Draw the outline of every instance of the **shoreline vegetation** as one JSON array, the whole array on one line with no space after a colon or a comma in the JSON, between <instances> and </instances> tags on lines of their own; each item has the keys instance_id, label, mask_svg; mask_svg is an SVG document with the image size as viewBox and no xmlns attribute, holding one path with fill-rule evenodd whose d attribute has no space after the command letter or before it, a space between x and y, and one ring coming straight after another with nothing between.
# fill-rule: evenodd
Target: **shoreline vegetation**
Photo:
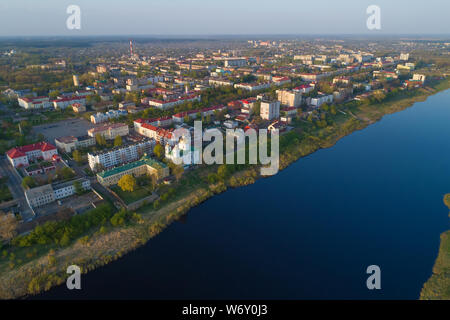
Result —
<instances>
[{"instance_id":1,"label":"shoreline vegetation","mask_svg":"<svg viewBox=\"0 0 450 320\"><path fill-rule=\"evenodd\" d=\"M31 254L30 259L20 263L16 256L16 266L7 261L8 252L0 258L0 298L9 299L34 295L66 282L68 265L77 265L86 273L120 258L146 243L172 223L187 213L189 209L226 190L255 183L259 177L259 166L245 166L224 174L221 180L206 178L217 171L217 166L201 166L200 168L187 172L174 189L164 195L164 199L158 200L152 205L144 206L130 217L117 213L110 222L122 220L122 223L102 225L96 228L92 227L76 240L65 246L47 245L38 245L20 249L28 249L27 256ZM360 130L380 120L384 115L402 111L415 103L424 101L433 94L450 88L450 79L445 79L432 87L426 87L413 92L400 92L387 101L379 103L356 105L352 104L339 111L333 124L323 128L311 128L311 124L304 122L305 129L296 128L280 137L280 171L290 164L320 149L332 147L337 141L355 131ZM104 213L107 217L112 213Z\"/></svg>"},{"instance_id":2,"label":"shoreline vegetation","mask_svg":"<svg viewBox=\"0 0 450 320\"><path fill-rule=\"evenodd\" d=\"M450 230L449 230L441 234L440 239L440 246L438 256L434 266L432 275L424 285L421 292L420 297L421 300L450 300ZM443 201L450 211L450 194L445 194Z\"/></svg>"}]
</instances>

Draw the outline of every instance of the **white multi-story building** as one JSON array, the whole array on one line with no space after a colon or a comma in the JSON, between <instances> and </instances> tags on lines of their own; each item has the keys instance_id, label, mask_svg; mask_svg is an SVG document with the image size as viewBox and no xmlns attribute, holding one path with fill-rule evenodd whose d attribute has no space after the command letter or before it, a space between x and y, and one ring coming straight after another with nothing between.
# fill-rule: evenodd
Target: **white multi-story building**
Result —
<instances>
[{"instance_id":1,"label":"white multi-story building","mask_svg":"<svg viewBox=\"0 0 450 320\"><path fill-rule=\"evenodd\" d=\"M319 107L325 103L332 103L334 99L334 97L331 93L331 95L319 95L318 97L312 98L311 99L311 105L315 107Z\"/></svg>"},{"instance_id":2,"label":"white multi-story building","mask_svg":"<svg viewBox=\"0 0 450 320\"><path fill-rule=\"evenodd\" d=\"M98 112L97 114L93 115L91 115L90 119L92 123L97 124L109 121L111 119L118 118L122 116L125 116L129 113L125 110L109 110L108 112L102 113Z\"/></svg>"},{"instance_id":3,"label":"white multi-story building","mask_svg":"<svg viewBox=\"0 0 450 320\"><path fill-rule=\"evenodd\" d=\"M285 105L291 107L298 107L301 105L302 99L302 93L297 91L281 90L277 90L278 98L278 102L279 100L282 105Z\"/></svg>"},{"instance_id":4,"label":"white multi-story building","mask_svg":"<svg viewBox=\"0 0 450 320\"><path fill-rule=\"evenodd\" d=\"M99 127L92 128L87 131L89 136L95 138L98 133L106 139L113 139L117 136L119 135L121 136L125 136L129 134L129 128L127 124L121 123L116 123L112 124L106 124Z\"/></svg>"},{"instance_id":5,"label":"white multi-story building","mask_svg":"<svg viewBox=\"0 0 450 320\"><path fill-rule=\"evenodd\" d=\"M261 101L260 111L260 115L262 119L266 120L270 120L274 119L279 118L280 114L280 101Z\"/></svg>"},{"instance_id":6,"label":"white multi-story building","mask_svg":"<svg viewBox=\"0 0 450 320\"><path fill-rule=\"evenodd\" d=\"M21 97L18 98L18 105L25 109L43 109L50 108L52 105L48 97L44 97L43 96L39 97L35 97L31 98Z\"/></svg>"},{"instance_id":7,"label":"white multi-story building","mask_svg":"<svg viewBox=\"0 0 450 320\"><path fill-rule=\"evenodd\" d=\"M88 153L88 160L90 168L93 170L99 165L104 168L110 168L122 164L140 159L144 154L151 154L155 145L156 145L156 140L150 139L139 142L123 146L117 147L113 149L103 152L92 153Z\"/></svg>"},{"instance_id":8,"label":"white multi-story building","mask_svg":"<svg viewBox=\"0 0 450 320\"><path fill-rule=\"evenodd\" d=\"M86 105L86 98L82 97L68 97L66 98L56 99L51 101L55 109L64 109L76 103L80 104L84 106Z\"/></svg>"},{"instance_id":9,"label":"white multi-story building","mask_svg":"<svg viewBox=\"0 0 450 320\"><path fill-rule=\"evenodd\" d=\"M218 79L209 79L209 85L212 86L216 87L225 86L233 86L233 82L229 80L225 79L220 79L220 78Z\"/></svg>"},{"instance_id":10,"label":"white multi-story building","mask_svg":"<svg viewBox=\"0 0 450 320\"><path fill-rule=\"evenodd\" d=\"M57 147L58 148L68 153L72 152L73 150L90 147L95 145L96 141L94 137L91 137L86 135L86 136L77 137L71 136L67 136L63 137L55 138L55 143Z\"/></svg>"},{"instance_id":11,"label":"white multi-story building","mask_svg":"<svg viewBox=\"0 0 450 320\"><path fill-rule=\"evenodd\" d=\"M301 86L294 88L293 91L303 93L301 94L306 94L314 90L314 86L310 85L301 85Z\"/></svg>"},{"instance_id":12,"label":"white multi-story building","mask_svg":"<svg viewBox=\"0 0 450 320\"><path fill-rule=\"evenodd\" d=\"M185 102L201 101L201 96L199 95L193 94L195 95L189 95L180 97L176 99L166 100L150 99L148 103L149 103L150 106L153 106L159 109L164 110L172 108L180 104L187 103Z\"/></svg>"},{"instance_id":13,"label":"white multi-story building","mask_svg":"<svg viewBox=\"0 0 450 320\"><path fill-rule=\"evenodd\" d=\"M86 191L91 189L90 180L82 178L58 184L49 184L26 190L25 195L26 200L30 207L34 208L43 206L64 198L74 195L76 192L75 185L76 181L80 183L82 189Z\"/></svg>"},{"instance_id":14,"label":"white multi-story building","mask_svg":"<svg viewBox=\"0 0 450 320\"><path fill-rule=\"evenodd\" d=\"M224 66L227 67L242 67L247 65L248 64L247 59L243 58L232 58L224 60Z\"/></svg>"},{"instance_id":15,"label":"white multi-story building","mask_svg":"<svg viewBox=\"0 0 450 320\"><path fill-rule=\"evenodd\" d=\"M267 83L243 83L235 84L234 87L238 89L242 89L250 91L255 91L270 88L271 84L270 82L265 82Z\"/></svg>"}]
</instances>

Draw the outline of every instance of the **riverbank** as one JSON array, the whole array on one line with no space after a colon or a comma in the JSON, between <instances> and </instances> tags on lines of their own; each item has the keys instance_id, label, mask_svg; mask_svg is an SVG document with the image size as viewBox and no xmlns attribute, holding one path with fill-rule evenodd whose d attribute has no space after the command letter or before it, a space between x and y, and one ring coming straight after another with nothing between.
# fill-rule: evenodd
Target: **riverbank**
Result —
<instances>
[{"instance_id":1,"label":"riverbank","mask_svg":"<svg viewBox=\"0 0 450 320\"><path fill-rule=\"evenodd\" d=\"M450 300L450 229L449 231L442 233L440 237L441 240L438 257L433 268L433 274L423 286L420 297L421 300ZM444 198L444 202L450 210L450 194L447 194Z\"/></svg>"},{"instance_id":2,"label":"riverbank","mask_svg":"<svg viewBox=\"0 0 450 320\"><path fill-rule=\"evenodd\" d=\"M78 241L70 246L56 251L50 259L47 253L10 271L4 271L0 277L1 297L15 297L48 289L52 286L62 282L66 279L65 268L70 264L78 264L86 272L120 257L141 245L160 232L173 221L179 218L189 209L217 193L223 192L229 187L235 187L252 183L259 178L256 168L248 168L231 175L225 182L211 185L206 183L191 184L187 183L183 188L183 193L177 193L177 197L159 209L145 208L139 212L142 216L142 221L123 228L113 228L104 233L92 232L86 241ZM331 146L344 136L356 130L361 129L378 120L385 114L397 112L404 109L416 102L424 100L434 92L421 91L418 95L411 97L400 97L387 103L354 107L350 110L354 116L349 115L340 117L333 126L313 131L295 131L282 141L281 167L284 168L292 162L319 149ZM209 167L195 169L195 175L205 176L208 172ZM442 89L448 88L448 81Z\"/></svg>"}]
</instances>

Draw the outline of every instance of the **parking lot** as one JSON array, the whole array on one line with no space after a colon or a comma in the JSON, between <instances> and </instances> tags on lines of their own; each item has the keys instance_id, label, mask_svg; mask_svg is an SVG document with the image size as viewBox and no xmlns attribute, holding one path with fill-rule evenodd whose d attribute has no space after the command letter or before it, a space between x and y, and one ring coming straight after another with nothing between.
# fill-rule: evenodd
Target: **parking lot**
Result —
<instances>
[{"instance_id":1,"label":"parking lot","mask_svg":"<svg viewBox=\"0 0 450 320\"><path fill-rule=\"evenodd\" d=\"M37 134L42 133L46 140L53 144L55 139L56 138L64 136L80 136L87 135L87 130L92 128L98 126L84 119L71 119L69 120L65 120L49 124L42 125L33 127L34 132Z\"/></svg>"}]
</instances>

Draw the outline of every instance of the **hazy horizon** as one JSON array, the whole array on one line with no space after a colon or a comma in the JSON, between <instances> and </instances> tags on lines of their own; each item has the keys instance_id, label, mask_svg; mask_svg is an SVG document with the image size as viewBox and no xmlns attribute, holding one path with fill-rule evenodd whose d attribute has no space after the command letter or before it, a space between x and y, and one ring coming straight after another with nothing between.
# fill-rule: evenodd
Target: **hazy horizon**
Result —
<instances>
[{"instance_id":1,"label":"hazy horizon","mask_svg":"<svg viewBox=\"0 0 450 320\"><path fill-rule=\"evenodd\" d=\"M324 0L319 3L300 0L280 0L276 2L265 0L249 0L245 1L231 0L224 1L212 0L173 0L169 1L157 0L131 0L125 1L107 0L70 0L1 0L0 5L0 36L129 36L200 36L283 35L287 36L308 35L330 35L379 36L402 35L407 36L446 35L450 34L450 20L446 17L450 9L450 2L435 0L424 1L352 0L338 1ZM377 4L381 9L381 30L371 31L366 28L367 15L367 6ZM74 4L81 8L81 30L68 30L65 22L69 16L66 12L67 6Z\"/></svg>"}]
</instances>

